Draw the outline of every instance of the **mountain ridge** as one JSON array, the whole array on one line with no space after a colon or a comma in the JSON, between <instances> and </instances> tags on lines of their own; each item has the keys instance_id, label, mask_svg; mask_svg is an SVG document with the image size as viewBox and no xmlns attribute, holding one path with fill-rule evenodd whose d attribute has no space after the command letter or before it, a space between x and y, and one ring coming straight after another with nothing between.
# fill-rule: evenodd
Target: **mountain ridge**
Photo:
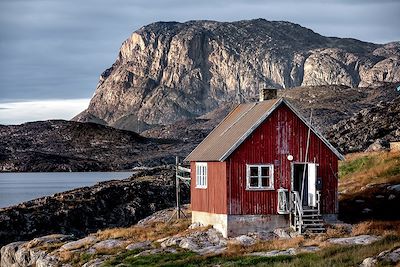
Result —
<instances>
[{"instance_id":1,"label":"mountain ridge","mask_svg":"<svg viewBox=\"0 0 400 267\"><path fill-rule=\"evenodd\" d=\"M335 84L356 87L379 85L383 82L400 82L400 41L380 45L349 38L326 37L297 24L281 21L269 21L260 19L232 22L203 21L173 22L157 22L141 27L122 43L116 62L101 74L96 90L88 108L73 119L79 121L96 121L118 128L133 130L140 132L154 126L172 123L178 120L201 116L223 104L231 102L238 102L257 96L259 88L288 88L292 87Z\"/></svg>"}]
</instances>

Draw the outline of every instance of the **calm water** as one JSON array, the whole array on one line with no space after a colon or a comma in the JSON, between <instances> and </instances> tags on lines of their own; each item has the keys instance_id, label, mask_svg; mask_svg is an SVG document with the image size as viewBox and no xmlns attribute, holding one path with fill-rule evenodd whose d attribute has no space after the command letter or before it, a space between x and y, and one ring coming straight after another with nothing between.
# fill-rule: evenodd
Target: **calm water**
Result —
<instances>
[{"instance_id":1,"label":"calm water","mask_svg":"<svg viewBox=\"0 0 400 267\"><path fill-rule=\"evenodd\" d=\"M115 179L122 179L130 177L133 172L62 172L60 173L0 173L0 208L9 206L44 196L68 190L75 188L93 185L98 182Z\"/></svg>"}]
</instances>

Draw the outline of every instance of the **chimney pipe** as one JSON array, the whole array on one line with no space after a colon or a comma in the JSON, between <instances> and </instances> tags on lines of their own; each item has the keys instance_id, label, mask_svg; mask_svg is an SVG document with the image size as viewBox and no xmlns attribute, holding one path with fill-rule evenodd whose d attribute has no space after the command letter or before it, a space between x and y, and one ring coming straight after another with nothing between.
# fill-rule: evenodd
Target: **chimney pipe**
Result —
<instances>
[{"instance_id":1,"label":"chimney pipe","mask_svg":"<svg viewBox=\"0 0 400 267\"><path fill-rule=\"evenodd\" d=\"M260 89L259 96L259 101L261 102L267 100L276 99L277 97L277 89L271 88L267 89Z\"/></svg>"}]
</instances>

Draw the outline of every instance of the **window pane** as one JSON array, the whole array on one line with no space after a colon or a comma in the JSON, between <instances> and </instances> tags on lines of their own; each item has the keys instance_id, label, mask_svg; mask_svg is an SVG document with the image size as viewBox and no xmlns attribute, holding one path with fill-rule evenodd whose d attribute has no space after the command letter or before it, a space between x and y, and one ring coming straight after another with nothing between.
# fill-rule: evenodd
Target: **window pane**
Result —
<instances>
[{"instance_id":1,"label":"window pane","mask_svg":"<svg viewBox=\"0 0 400 267\"><path fill-rule=\"evenodd\" d=\"M262 183L262 187L269 187L270 185L269 181L270 181L269 177L262 177L261 179Z\"/></svg>"},{"instance_id":2,"label":"window pane","mask_svg":"<svg viewBox=\"0 0 400 267\"><path fill-rule=\"evenodd\" d=\"M250 177L250 187L258 187L258 177Z\"/></svg>"},{"instance_id":3,"label":"window pane","mask_svg":"<svg viewBox=\"0 0 400 267\"><path fill-rule=\"evenodd\" d=\"M250 176L258 176L258 167L250 167Z\"/></svg>"},{"instance_id":4,"label":"window pane","mask_svg":"<svg viewBox=\"0 0 400 267\"><path fill-rule=\"evenodd\" d=\"M269 167L261 167L261 176L270 176L269 171Z\"/></svg>"}]
</instances>

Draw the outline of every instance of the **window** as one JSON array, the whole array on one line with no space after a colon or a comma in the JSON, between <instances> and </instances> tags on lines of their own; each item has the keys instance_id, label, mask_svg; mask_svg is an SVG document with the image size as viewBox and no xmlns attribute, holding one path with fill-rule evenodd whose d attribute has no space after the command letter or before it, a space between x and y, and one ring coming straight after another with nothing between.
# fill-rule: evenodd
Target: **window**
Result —
<instances>
[{"instance_id":1,"label":"window","mask_svg":"<svg viewBox=\"0 0 400 267\"><path fill-rule=\"evenodd\" d=\"M196 188L207 188L207 163L196 162Z\"/></svg>"},{"instance_id":2,"label":"window","mask_svg":"<svg viewBox=\"0 0 400 267\"><path fill-rule=\"evenodd\" d=\"M271 164L267 165L247 165L247 182L246 189L274 189L273 172L273 166L274 165Z\"/></svg>"}]
</instances>

